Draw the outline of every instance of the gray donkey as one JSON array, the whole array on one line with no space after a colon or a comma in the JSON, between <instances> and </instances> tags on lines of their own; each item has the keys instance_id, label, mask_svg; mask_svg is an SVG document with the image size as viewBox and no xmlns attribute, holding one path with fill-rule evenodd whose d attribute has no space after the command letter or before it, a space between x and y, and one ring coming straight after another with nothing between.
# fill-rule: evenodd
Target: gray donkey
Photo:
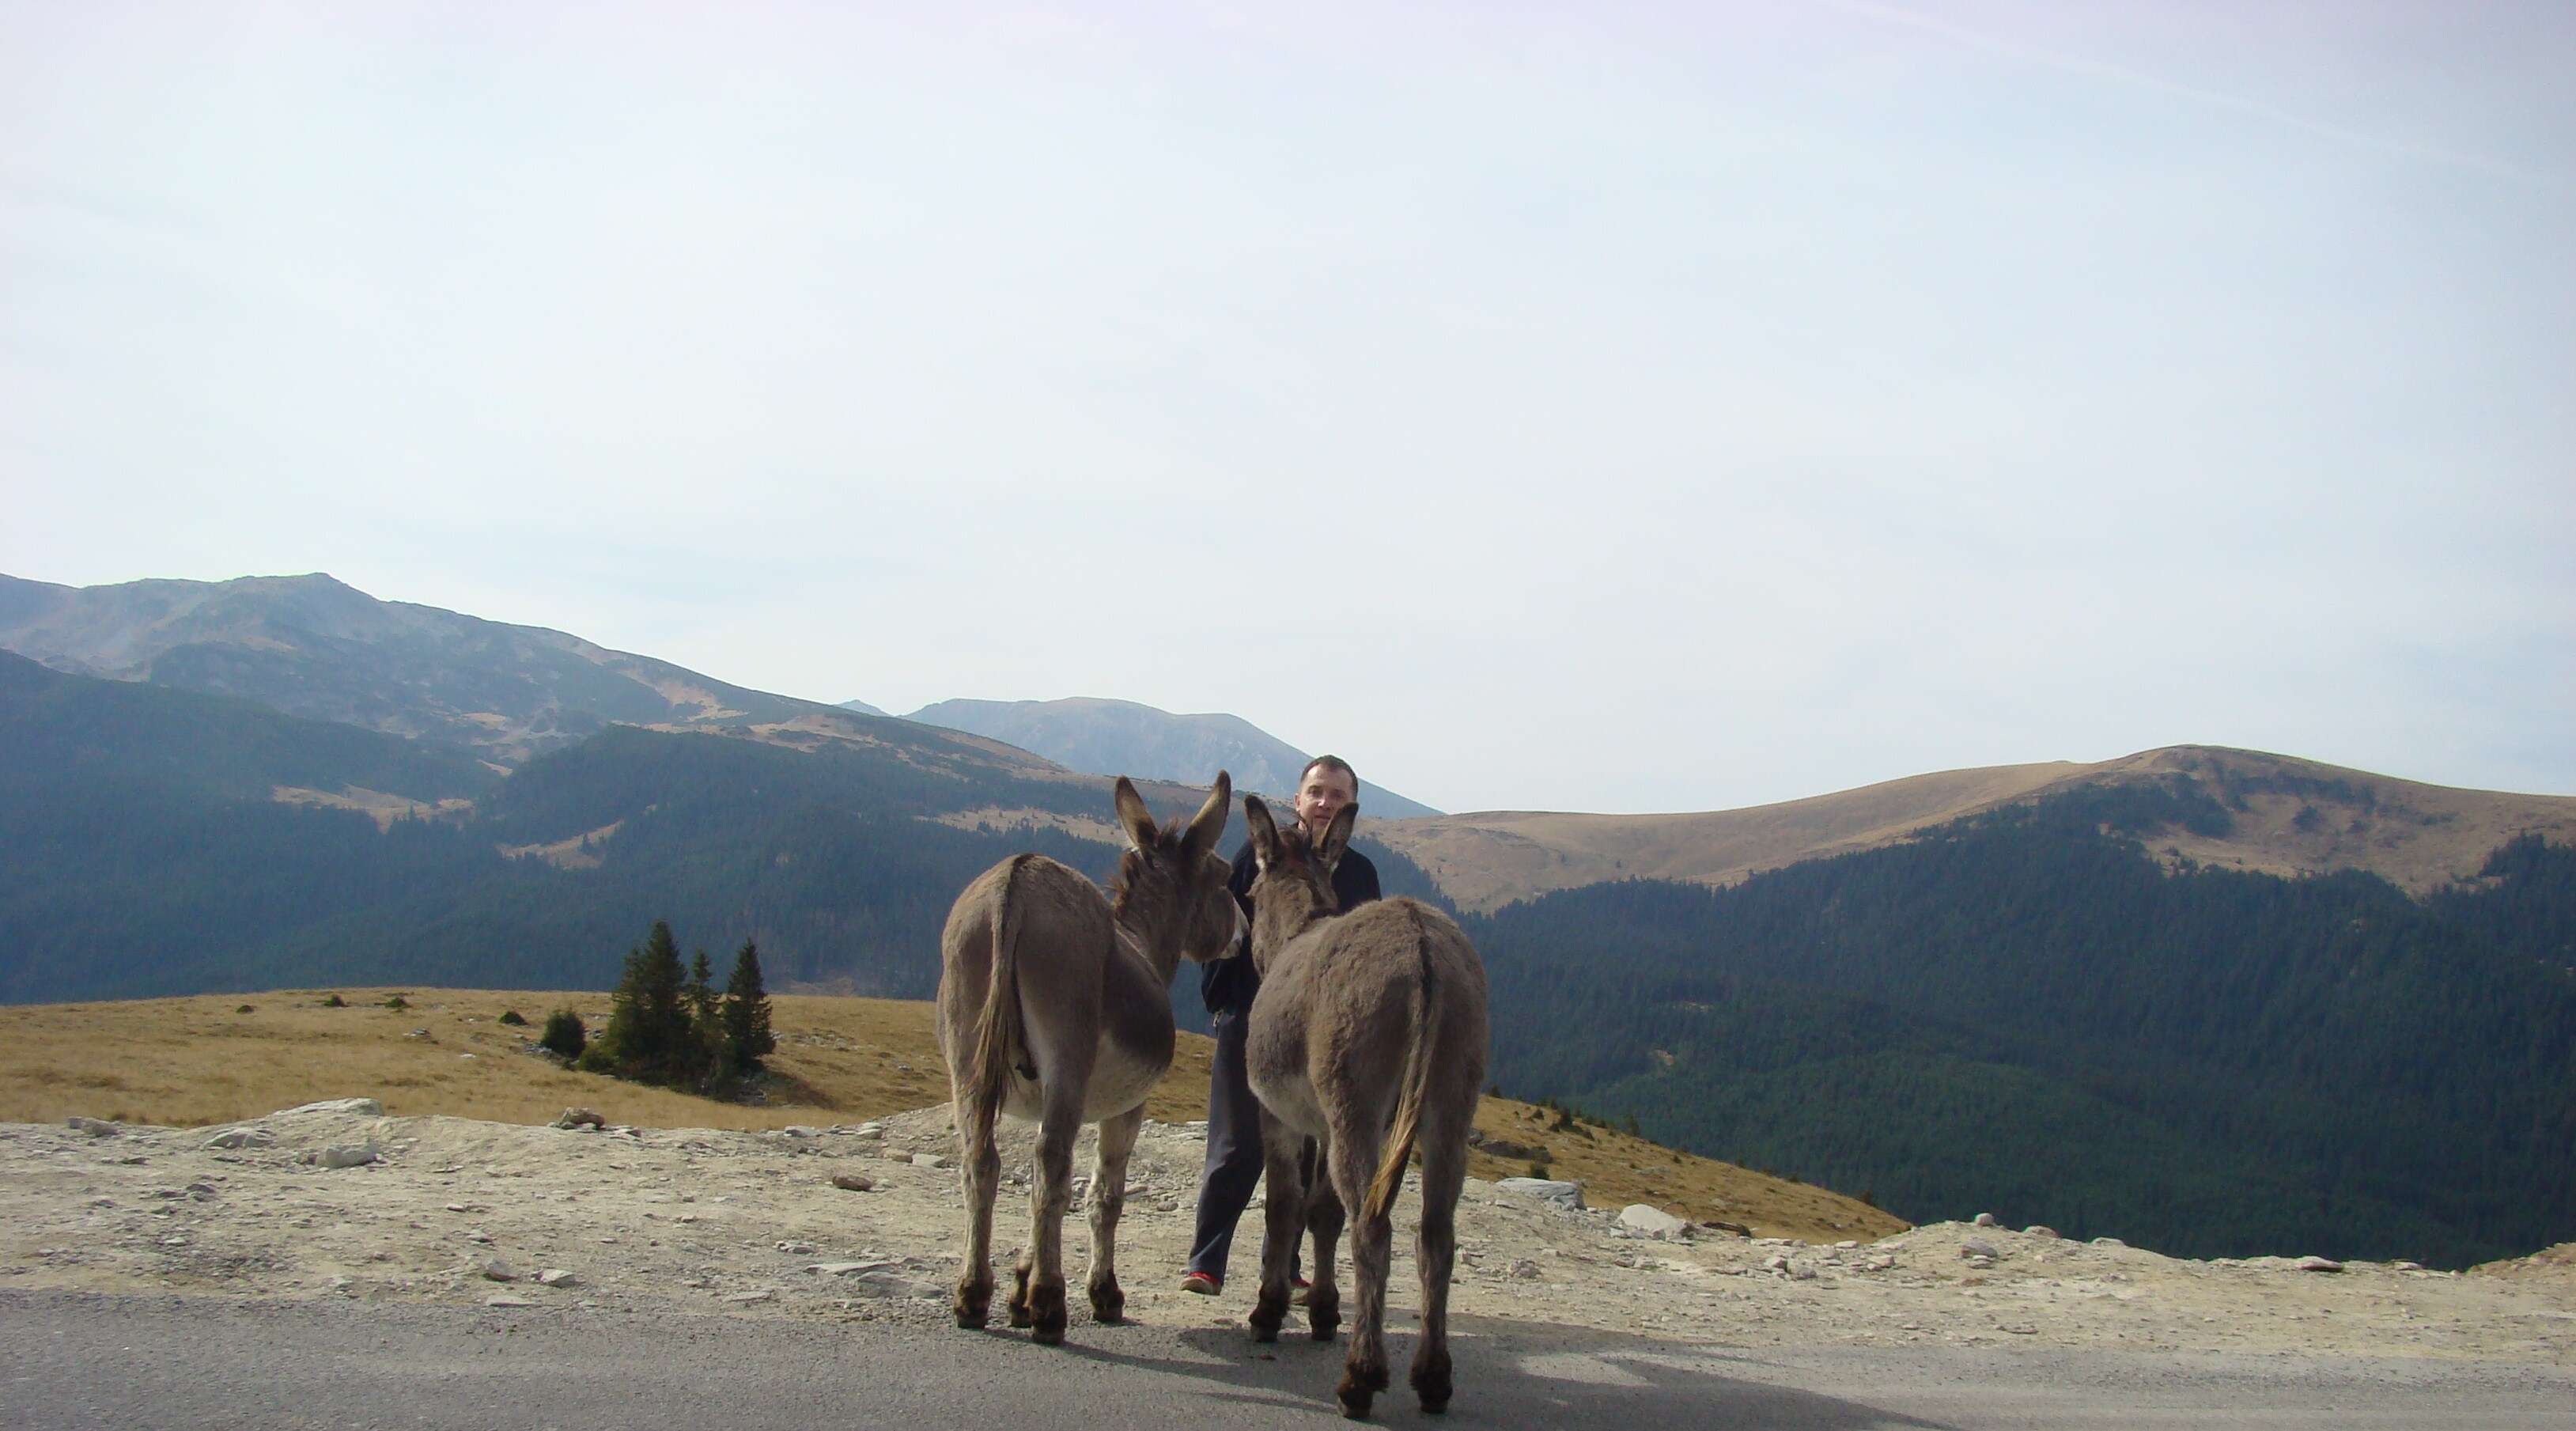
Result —
<instances>
[{"instance_id":1,"label":"gray donkey","mask_svg":"<svg viewBox=\"0 0 2576 1431\"><path fill-rule=\"evenodd\" d=\"M1253 891L1252 956L1263 980L1249 1016L1246 1048L1249 1080L1264 1109L1267 1198L1260 1290L1250 1321L1260 1341L1274 1340L1288 1310L1291 1257L1302 1229L1316 1239L1308 1317L1314 1338L1328 1341L1340 1322L1332 1252L1348 1208L1358 1304L1338 1399L1346 1417L1364 1417L1389 1379L1381 1336L1394 1204L1410 1153L1419 1150L1424 1168L1417 1257L1422 1299L1422 1334L1409 1377L1425 1412L1444 1411L1453 1391L1445 1315L1455 1246L1455 1209L1465 1171L1467 1145L1488 1056L1487 993L1482 963L1456 923L1438 909L1407 897L1374 902L1337 917L1330 879L1350 836L1355 811L1345 807L1315 842L1297 827L1281 833L1259 797L1246 797L1246 811L1258 872ZM1305 1136L1321 1140L1326 1178L1307 1189L1298 1156Z\"/></svg>"},{"instance_id":2,"label":"gray donkey","mask_svg":"<svg viewBox=\"0 0 2576 1431\"><path fill-rule=\"evenodd\" d=\"M1185 828L1158 828L1129 779L1118 779L1114 799L1117 822L1128 842L1109 898L1079 872L1041 855L1016 855L979 875L958 895L944 929L936 1027L950 1075L967 1216L965 1256L952 1307L959 1327L981 1328L989 1315L991 1227L1000 1163L994 1132L998 1113L1039 1121L1030 1240L1018 1264L1009 1320L1045 1345L1061 1342L1067 1323L1060 1226L1070 1203L1070 1155L1081 1123L1099 1122L1098 1150L1087 1199L1093 1246L1087 1288L1096 1320L1118 1322L1125 1306L1113 1262L1129 1157L1141 1126L1146 1095L1170 1065L1175 1041L1169 987L1181 957L1202 961L1223 956L1244 928L1240 908L1227 890L1230 865L1213 851L1230 807L1230 778L1220 771L1207 801Z\"/></svg>"}]
</instances>

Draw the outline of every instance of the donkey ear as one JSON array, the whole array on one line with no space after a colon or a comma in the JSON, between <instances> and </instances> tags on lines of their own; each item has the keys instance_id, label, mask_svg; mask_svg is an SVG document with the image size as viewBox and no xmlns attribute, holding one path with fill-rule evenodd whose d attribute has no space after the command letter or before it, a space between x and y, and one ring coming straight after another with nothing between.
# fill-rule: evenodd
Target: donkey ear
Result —
<instances>
[{"instance_id":1,"label":"donkey ear","mask_svg":"<svg viewBox=\"0 0 2576 1431\"><path fill-rule=\"evenodd\" d=\"M1157 829L1151 813L1127 777L1120 776L1114 788L1114 803L1119 826L1133 848L1140 850L1150 849L1155 842Z\"/></svg>"},{"instance_id":2,"label":"donkey ear","mask_svg":"<svg viewBox=\"0 0 2576 1431\"><path fill-rule=\"evenodd\" d=\"M1231 802L1230 775L1220 769L1207 799L1189 824L1185 836L1185 854L1193 860L1213 849L1225 826Z\"/></svg>"},{"instance_id":3,"label":"donkey ear","mask_svg":"<svg viewBox=\"0 0 2576 1431\"><path fill-rule=\"evenodd\" d=\"M1316 850L1317 860L1328 880L1339 863L1353 832L1357 811L1355 806L1346 805L1338 811L1326 830Z\"/></svg>"},{"instance_id":4,"label":"donkey ear","mask_svg":"<svg viewBox=\"0 0 2576 1431\"><path fill-rule=\"evenodd\" d=\"M1247 795L1244 799L1247 827L1258 870L1266 871L1278 861L1279 839L1275 823L1265 803L1256 795Z\"/></svg>"}]
</instances>

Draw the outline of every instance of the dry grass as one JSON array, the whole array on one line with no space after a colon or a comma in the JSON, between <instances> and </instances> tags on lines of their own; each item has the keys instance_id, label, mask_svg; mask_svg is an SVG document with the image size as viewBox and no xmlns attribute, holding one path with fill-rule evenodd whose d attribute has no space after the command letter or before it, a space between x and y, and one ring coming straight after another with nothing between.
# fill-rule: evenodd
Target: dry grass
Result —
<instances>
[{"instance_id":1,"label":"dry grass","mask_svg":"<svg viewBox=\"0 0 2576 1431\"><path fill-rule=\"evenodd\" d=\"M73 1114L174 1127L241 1121L304 1102L348 1096L377 1097L391 1115L445 1115L521 1124L544 1123L574 1105L635 1126L756 1129L865 1119L945 1103L949 1094L926 1003L822 996L773 996L775 1078L763 1107L720 1102L570 1071L526 1050L551 1010L570 1007L598 1029L609 1004L605 994L376 988L275 991L261 994L0 1008L0 1122L57 1122ZM1870 1240L1903 1229L1902 1221L1840 1195L1670 1150L1591 1123L1557 1129L1555 1116L1524 1103L1487 1097L1477 1119L1487 1133L1546 1150L1553 1176L1580 1181L1595 1206L1648 1202L1690 1219L1737 1222L1764 1236ZM1149 1117L1172 1124L1203 1118L1212 1042L1184 1033L1173 1068L1148 1101ZM1488 1180L1527 1173L1527 1160L1507 1160L1471 1153L1471 1174ZM509 1009L529 1020L525 1029L496 1022ZM408 1009L382 1006L399 991ZM335 991L348 1006L325 1006Z\"/></svg>"}]
</instances>

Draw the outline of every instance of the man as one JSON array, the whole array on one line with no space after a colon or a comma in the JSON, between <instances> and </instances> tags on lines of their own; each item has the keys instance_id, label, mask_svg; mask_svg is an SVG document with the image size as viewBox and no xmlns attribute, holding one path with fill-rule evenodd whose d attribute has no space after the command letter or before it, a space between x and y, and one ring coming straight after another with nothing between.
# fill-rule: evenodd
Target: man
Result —
<instances>
[{"instance_id":1,"label":"man","mask_svg":"<svg viewBox=\"0 0 2576 1431\"><path fill-rule=\"evenodd\" d=\"M1181 1288L1204 1296L1220 1292L1237 1224L1264 1172L1259 1103L1249 1087L1245 1047L1247 1018L1259 984L1246 937L1229 956L1202 968L1203 994L1216 1042L1209 1099L1207 1151L1197 1208L1196 1231ZM1297 825L1318 838L1342 808L1357 806L1358 782L1351 765L1334 755L1319 755L1304 768L1293 803ZM1377 872L1365 855L1347 849L1333 873L1334 892L1342 913L1381 896ZM1250 920L1249 892L1258 873L1249 839L1235 857L1230 885Z\"/></svg>"}]
</instances>

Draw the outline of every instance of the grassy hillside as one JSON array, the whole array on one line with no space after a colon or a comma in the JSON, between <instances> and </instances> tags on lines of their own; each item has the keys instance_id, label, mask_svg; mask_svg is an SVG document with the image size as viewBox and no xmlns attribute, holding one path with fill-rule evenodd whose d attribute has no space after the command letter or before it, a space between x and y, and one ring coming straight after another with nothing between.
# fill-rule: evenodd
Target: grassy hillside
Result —
<instances>
[{"instance_id":1,"label":"grassy hillside","mask_svg":"<svg viewBox=\"0 0 2576 1431\"><path fill-rule=\"evenodd\" d=\"M660 1127L764 1128L851 1121L945 1103L948 1090L926 1003L853 998L773 997L776 1075L764 1106L722 1103L565 1070L525 1047L552 1008L573 1008L596 1028L604 1024L609 1000L604 993L353 988L262 991L256 994L0 1008L0 1122L51 1122L77 1115L181 1127L233 1122L324 1097L375 1096L394 1115L445 1115L522 1123L547 1122L569 1106L589 1107L614 1122ZM1582 1181L1596 1207L1648 1201L1684 1217L1746 1223L1759 1235L1826 1240L1882 1237L1906 1225L1879 1210L1819 1189L1658 1147L1639 1138L1507 1099L1485 1098L1477 1122L1491 1134L1548 1150L1553 1175ZM1203 1119L1211 1042L1184 1033L1174 1068L1149 1099L1149 1117L1172 1123ZM1471 1173L1491 1179L1526 1172L1525 1163L1471 1154ZM506 1009L531 1021L525 1029L496 1022ZM398 992L409 1008L383 1007ZM335 992L347 1007L324 1005Z\"/></svg>"},{"instance_id":2,"label":"grassy hillside","mask_svg":"<svg viewBox=\"0 0 2576 1431\"><path fill-rule=\"evenodd\" d=\"M1770 871L1728 889L1639 881L1567 891L1467 921L1493 977L1497 1079L1515 1094L1545 1093L1637 1122L1659 1140L1874 1194L1898 1214L1924 1220L1969 1207L2190 1256L2291 1250L2461 1265L2576 1236L2576 851L2527 836L2492 852L2473 880L2417 901L2382 879L2354 872L2295 880L2223 869L2169 867L2156 856L2169 829L2215 825L2226 809L2180 784L2081 789L1944 828L1913 843Z\"/></svg>"},{"instance_id":3,"label":"grassy hillside","mask_svg":"<svg viewBox=\"0 0 2576 1431\"><path fill-rule=\"evenodd\" d=\"M1894 844L1923 831L2014 803L2088 790L2181 784L2221 805L2225 818L2204 828L2167 830L2154 847L2169 861L2287 875L2363 869L2417 895L2474 873L2488 853L2524 830L2576 842L2576 798L2451 789L2258 752L2185 746L2091 764L2057 762L1941 772L1776 805L1705 813L1652 815L1492 812L1370 824L1375 836L1421 865L1460 908L1481 912L1562 889L1639 877L1728 886L1756 871Z\"/></svg>"}]
</instances>

